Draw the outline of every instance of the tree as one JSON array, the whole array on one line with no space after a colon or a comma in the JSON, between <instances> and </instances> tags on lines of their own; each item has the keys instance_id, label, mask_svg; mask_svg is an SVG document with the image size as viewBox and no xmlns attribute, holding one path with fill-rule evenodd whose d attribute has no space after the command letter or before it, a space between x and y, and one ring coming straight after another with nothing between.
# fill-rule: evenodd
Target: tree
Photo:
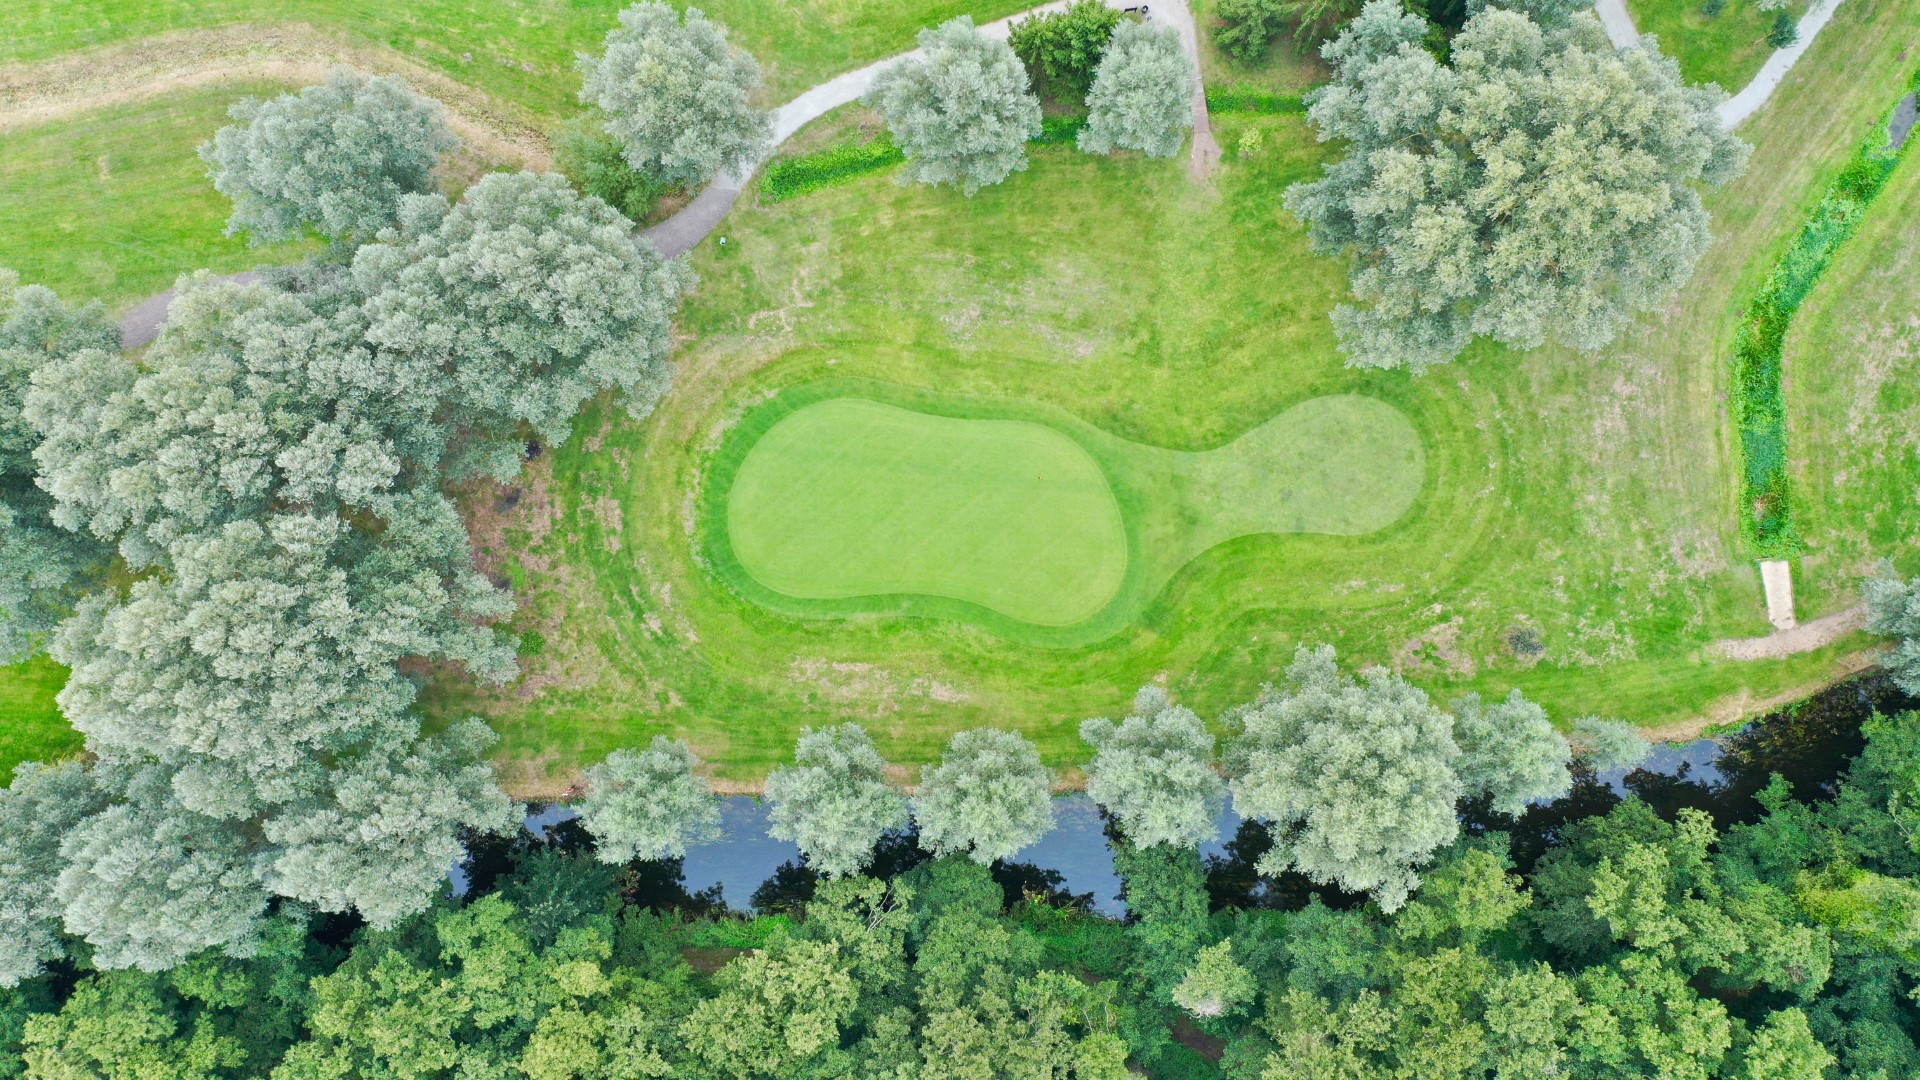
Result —
<instances>
[{"instance_id":1,"label":"tree","mask_svg":"<svg viewBox=\"0 0 1920 1080\"><path fill-rule=\"evenodd\" d=\"M563 124L554 142L555 169L569 179L580 194L598 198L637 223L651 213L666 186L640 172L626 161L623 143L605 131L592 116L580 116Z\"/></svg>"},{"instance_id":2,"label":"tree","mask_svg":"<svg viewBox=\"0 0 1920 1080\"><path fill-rule=\"evenodd\" d=\"M262 243L294 236L309 227L338 242L364 242L395 222L400 198L433 190L438 159L459 143L447 130L441 105L418 95L399 77L370 77L342 68L331 72L324 83L262 103L250 98L233 105L228 115L239 123L222 128L199 151L216 189L235 203L227 233L249 232L252 243Z\"/></svg>"},{"instance_id":3,"label":"tree","mask_svg":"<svg viewBox=\"0 0 1920 1080\"><path fill-rule=\"evenodd\" d=\"M1920 695L1920 576L1902 581L1895 573L1890 563L1881 563L1877 574L1865 581L1863 591L1868 611L1867 626L1871 632L1898 639L1891 650L1879 663L1891 673L1896 684L1907 693Z\"/></svg>"},{"instance_id":4,"label":"tree","mask_svg":"<svg viewBox=\"0 0 1920 1080\"><path fill-rule=\"evenodd\" d=\"M1083 97L1088 93L1117 26L1123 23L1123 13L1098 0L1076 0L1065 8L1031 15L1011 25L1008 44L1030 73L1044 78L1050 91L1057 96Z\"/></svg>"},{"instance_id":5,"label":"tree","mask_svg":"<svg viewBox=\"0 0 1920 1080\"><path fill-rule=\"evenodd\" d=\"M53 887L68 931L85 938L93 946L92 961L96 967L162 971L203 949L224 948L244 954L260 930L269 900L243 830L233 824L182 809L160 790L108 808L86 820L65 837L59 852L63 867Z\"/></svg>"},{"instance_id":6,"label":"tree","mask_svg":"<svg viewBox=\"0 0 1920 1080\"><path fill-rule=\"evenodd\" d=\"M1557 340L1589 352L1605 347L1635 313L1660 307L1684 284L1709 240L1709 221L1697 187L1722 185L1743 171L1750 147L1722 128L1714 109L1726 96L1716 88L1684 85L1675 62L1652 49L1615 50L1593 19L1548 32L1516 12L1490 10L1473 17L1452 43L1450 67L1420 46L1427 26L1393 0L1373 0L1324 52L1336 71L1333 82L1310 95L1309 116L1324 141L1340 141L1350 149L1318 179L1289 188L1285 205L1306 224L1316 250L1352 258L1351 288L1365 307L1341 306L1333 316L1342 348L1353 366L1423 368L1453 359L1479 334L1520 350Z\"/></svg>"},{"instance_id":7,"label":"tree","mask_svg":"<svg viewBox=\"0 0 1920 1080\"><path fill-rule=\"evenodd\" d=\"M1627 722L1590 716L1577 719L1573 725L1572 744L1581 757L1596 771L1629 770L1644 762L1651 752L1652 747L1633 725Z\"/></svg>"},{"instance_id":8,"label":"tree","mask_svg":"<svg viewBox=\"0 0 1920 1080\"><path fill-rule=\"evenodd\" d=\"M1158 1002L1171 1002L1173 990L1193 967L1197 955L1208 936L1209 901L1206 889L1206 873L1196 848L1161 845L1142 849L1129 844L1114 845L1114 870L1122 879L1131 923L1127 930L1135 942L1135 967Z\"/></svg>"},{"instance_id":9,"label":"tree","mask_svg":"<svg viewBox=\"0 0 1920 1080\"><path fill-rule=\"evenodd\" d=\"M1216 10L1217 23L1214 32L1215 43L1222 52L1244 63L1253 63L1263 56L1287 19L1287 0L1221 0Z\"/></svg>"},{"instance_id":10,"label":"tree","mask_svg":"<svg viewBox=\"0 0 1920 1080\"><path fill-rule=\"evenodd\" d=\"M682 262L662 259L650 244L633 240L627 219L597 199L582 199L557 175L494 173L479 181L451 210L439 196L408 199L400 234L393 242L363 246L356 254L352 273L368 299L366 339L377 351L377 362L408 373L407 382L439 397L439 419L468 437L453 463L455 473L480 470L503 480L517 473L524 452L523 424L554 446L566 442L575 413L585 401L609 389L621 392L633 416L647 415L670 384L671 326L680 295L694 280Z\"/></svg>"},{"instance_id":11,"label":"tree","mask_svg":"<svg viewBox=\"0 0 1920 1080\"><path fill-rule=\"evenodd\" d=\"M52 886L61 868L60 846L65 836L106 806L106 797L83 767L73 762L49 767L27 761L16 766L10 787L0 791L0 987L11 988L40 973L47 962L68 955L58 936L60 909L52 895Z\"/></svg>"},{"instance_id":12,"label":"tree","mask_svg":"<svg viewBox=\"0 0 1920 1080\"><path fill-rule=\"evenodd\" d=\"M1041 110L1018 58L1006 43L990 40L974 27L971 16L962 16L918 34L922 56L899 61L881 72L862 101L882 114L893 139L907 157L904 179L929 184L953 184L971 197L981 186L998 183L1026 166L1025 143L1041 133Z\"/></svg>"},{"instance_id":13,"label":"tree","mask_svg":"<svg viewBox=\"0 0 1920 1080\"><path fill-rule=\"evenodd\" d=\"M78 586L105 557L99 545L54 524L54 500L34 482L38 469L33 456L40 434L26 419L25 403L34 370L81 352L117 352L120 336L97 303L79 309L68 305L42 286L19 287L17 274L0 268L0 663L17 663L41 649L45 632L67 613L77 596Z\"/></svg>"},{"instance_id":14,"label":"tree","mask_svg":"<svg viewBox=\"0 0 1920 1080\"><path fill-rule=\"evenodd\" d=\"M1794 1080L1824 1076L1835 1063L1835 1058L1814 1036L1804 1012L1796 1008L1786 1008L1770 1013L1764 1023L1757 1028L1745 1050L1739 1076L1741 1080Z\"/></svg>"},{"instance_id":15,"label":"tree","mask_svg":"<svg viewBox=\"0 0 1920 1080\"><path fill-rule=\"evenodd\" d=\"M1554 29L1566 26L1576 14L1593 9L1592 0L1468 0L1467 13L1472 16L1487 8L1497 8L1525 14L1543 28Z\"/></svg>"},{"instance_id":16,"label":"tree","mask_svg":"<svg viewBox=\"0 0 1920 1080\"><path fill-rule=\"evenodd\" d=\"M728 43L726 29L708 19L698 8L687 8L684 17L666 4L648 0L618 13L619 26L608 32L601 57L581 56L579 65L584 77L579 100L595 108L606 131L622 142L627 162L638 172L664 185L705 183L725 169L744 175L763 153L771 138L771 116L749 104L751 95L760 86L760 68L752 56Z\"/></svg>"},{"instance_id":17,"label":"tree","mask_svg":"<svg viewBox=\"0 0 1920 1080\"><path fill-rule=\"evenodd\" d=\"M1132 715L1118 723L1098 718L1081 724L1080 736L1097 750L1088 768L1087 795L1116 820L1129 842L1140 848L1163 844L1192 847L1215 837L1226 784L1213 769L1214 738L1190 709L1173 706L1163 690L1147 686L1136 695Z\"/></svg>"},{"instance_id":18,"label":"tree","mask_svg":"<svg viewBox=\"0 0 1920 1080\"><path fill-rule=\"evenodd\" d=\"M886 832L907 824L907 801L885 780L885 764L864 729L852 723L817 730L804 728L796 747L796 765L774 769L766 780L765 795L769 803L770 833L776 838L797 844L810 866L831 878L858 874L871 859L874 846Z\"/></svg>"},{"instance_id":19,"label":"tree","mask_svg":"<svg viewBox=\"0 0 1920 1080\"><path fill-rule=\"evenodd\" d=\"M1253 975L1232 959L1231 951L1232 942L1227 940L1200 950L1192 968L1172 993L1174 1002L1198 1019L1216 1019L1229 1015L1253 1001L1257 988Z\"/></svg>"},{"instance_id":20,"label":"tree","mask_svg":"<svg viewBox=\"0 0 1920 1080\"><path fill-rule=\"evenodd\" d=\"M1474 694L1454 704L1454 737L1462 752L1455 769L1467 794L1488 796L1494 811L1518 817L1531 802L1558 798L1571 790L1570 746L1554 729L1544 710L1514 689L1505 700L1487 706Z\"/></svg>"},{"instance_id":21,"label":"tree","mask_svg":"<svg viewBox=\"0 0 1920 1080\"><path fill-rule=\"evenodd\" d=\"M195 755L216 778L204 788L225 807L216 816L243 816L291 771L312 770L327 752L342 753L373 739L412 737L417 723L407 711L418 689L395 665L405 656L464 661L475 674L500 682L514 671L514 657L491 630L468 619L501 613L497 596L483 584L469 591L414 561L413 523L396 516L378 539L355 531L340 518L294 515L231 524L172 544L172 573L135 582L120 603L111 595L90 596L60 629L50 651L74 672L57 700L94 751L132 757L169 753Z\"/></svg>"},{"instance_id":22,"label":"tree","mask_svg":"<svg viewBox=\"0 0 1920 1080\"><path fill-rule=\"evenodd\" d=\"M1176 30L1127 20L1116 27L1088 97L1089 113L1087 125L1077 137L1080 150L1107 155L1117 148L1138 150L1150 156L1165 157L1177 154L1191 123L1194 72Z\"/></svg>"},{"instance_id":23,"label":"tree","mask_svg":"<svg viewBox=\"0 0 1920 1080\"><path fill-rule=\"evenodd\" d=\"M108 972L81 981L58 1012L33 1018L27 1025L23 1057L29 1076L40 1078L68 1077L107 1080L209 1080L238 1073L248 1057L239 1039L209 1023L186 1023L176 997L167 993L162 977L142 972Z\"/></svg>"},{"instance_id":24,"label":"tree","mask_svg":"<svg viewBox=\"0 0 1920 1080\"><path fill-rule=\"evenodd\" d=\"M1016 733L994 729L975 729L954 734L939 765L926 769L911 806L920 831L920 845L937 856L965 854L981 865L1008 858L1052 829L1051 774L1042 764L1033 744Z\"/></svg>"},{"instance_id":25,"label":"tree","mask_svg":"<svg viewBox=\"0 0 1920 1080\"><path fill-rule=\"evenodd\" d=\"M330 771L325 791L292 803L264 822L264 837L275 848L265 882L278 894L309 902L324 911L358 911L376 931L391 928L405 917L424 910L452 864L463 856L462 829L499 834L519 828L521 811L498 788L491 768L478 758L495 737L479 719L469 719L427 739L377 746Z\"/></svg>"},{"instance_id":26,"label":"tree","mask_svg":"<svg viewBox=\"0 0 1920 1080\"><path fill-rule=\"evenodd\" d=\"M586 797L580 808L580 821L595 839L596 857L607 863L625 863L636 859L653 860L684 857L687 845L719 837L720 814L705 781L695 774L693 753L684 743L656 735L646 751L616 750L601 763L586 769Z\"/></svg>"},{"instance_id":27,"label":"tree","mask_svg":"<svg viewBox=\"0 0 1920 1080\"><path fill-rule=\"evenodd\" d=\"M1289 689L1268 695L1229 718L1239 732L1228 753L1235 808L1244 816L1269 822L1275 845L1257 864L1264 875L1296 868L1315 881L1369 894L1388 912L1398 910L1417 883L1416 867L1458 834L1454 808L1462 787L1453 767L1458 754L1450 718L1415 687L1381 669L1367 671L1359 683L1339 672L1332 647L1301 648L1288 672Z\"/></svg>"},{"instance_id":28,"label":"tree","mask_svg":"<svg viewBox=\"0 0 1920 1080\"><path fill-rule=\"evenodd\" d=\"M787 939L736 960L720 971L720 993L697 1004L679 1031L690 1053L711 1075L746 1080L763 1077L773 1080L803 1074L805 1064L839 1044L842 1026L850 1019L858 999L858 988L840 962L838 947L832 943Z\"/></svg>"}]
</instances>

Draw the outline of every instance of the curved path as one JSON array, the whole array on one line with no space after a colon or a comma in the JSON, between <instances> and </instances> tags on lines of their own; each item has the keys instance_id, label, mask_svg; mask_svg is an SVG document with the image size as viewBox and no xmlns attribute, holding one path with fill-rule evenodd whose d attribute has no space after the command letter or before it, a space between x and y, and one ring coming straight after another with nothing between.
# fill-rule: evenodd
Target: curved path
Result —
<instances>
[{"instance_id":1,"label":"curved path","mask_svg":"<svg viewBox=\"0 0 1920 1080\"><path fill-rule=\"evenodd\" d=\"M1794 45L1774 51L1749 83L1715 110L1725 128L1731 130L1756 112L1771 96L1830 19L1843 0L1816 0L1798 24L1799 36ZM1638 46L1641 36L1626 5L1626 0L1595 0L1595 11L1614 46L1623 49Z\"/></svg>"}]
</instances>

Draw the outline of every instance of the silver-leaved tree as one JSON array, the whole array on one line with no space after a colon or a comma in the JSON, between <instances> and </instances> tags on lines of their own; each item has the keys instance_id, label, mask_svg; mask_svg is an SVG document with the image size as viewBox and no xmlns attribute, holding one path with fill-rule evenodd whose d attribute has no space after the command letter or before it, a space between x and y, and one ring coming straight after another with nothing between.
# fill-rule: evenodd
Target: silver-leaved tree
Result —
<instances>
[{"instance_id":1,"label":"silver-leaved tree","mask_svg":"<svg viewBox=\"0 0 1920 1080\"><path fill-rule=\"evenodd\" d=\"M962 16L918 34L922 56L899 61L881 72L863 100L883 116L891 136L907 158L904 179L921 183L958 186L968 196L1027 167L1025 143L1041 133L1041 111L1024 67L1008 43L989 39L974 26L970 16Z\"/></svg>"}]
</instances>

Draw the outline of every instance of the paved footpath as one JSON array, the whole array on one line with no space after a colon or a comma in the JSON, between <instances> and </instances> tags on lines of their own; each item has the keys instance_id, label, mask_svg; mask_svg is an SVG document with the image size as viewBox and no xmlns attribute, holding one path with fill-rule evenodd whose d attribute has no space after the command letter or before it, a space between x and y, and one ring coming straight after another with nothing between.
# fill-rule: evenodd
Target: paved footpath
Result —
<instances>
[{"instance_id":1,"label":"paved footpath","mask_svg":"<svg viewBox=\"0 0 1920 1080\"><path fill-rule=\"evenodd\" d=\"M686 254L719 226L765 157L741 172L725 171L674 216L638 233L669 258ZM900 61L922 55L916 48L838 76L807 90L775 111L769 154L812 120L861 98L882 70ZM1219 148L1213 139L1200 77L1197 28L1187 0L1164 0L1149 5L1148 20L1172 26L1180 33L1195 73L1193 158L1191 168L1196 176L1207 175L1219 158ZM153 341L176 293L170 289L136 305L122 320L122 348L134 349ZM1065 9L1069 0L1058 0L981 26L982 33L995 40L1006 40L1014 23L1032 15ZM259 277L252 271L219 279L247 284ZM1110 7L1139 8L1138 0L1104 0Z\"/></svg>"}]
</instances>

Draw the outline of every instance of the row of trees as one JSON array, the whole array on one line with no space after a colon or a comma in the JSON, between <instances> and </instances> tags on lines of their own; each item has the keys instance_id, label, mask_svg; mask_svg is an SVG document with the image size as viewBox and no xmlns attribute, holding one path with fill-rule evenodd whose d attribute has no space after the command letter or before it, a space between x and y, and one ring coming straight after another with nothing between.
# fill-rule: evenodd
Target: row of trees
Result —
<instances>
[{"instance_id":1,"label":"row of trees","mask_svg":"<svg viewBox=\"0 0 1920 1080\"><path fill-rule=\"evenodd\" d=\"M1086 768L1088 793L1132 847L1192 849L1212 838L1228 790L1242 816L1267 823L1276 842L1258 866L1267 875L1297 869L1316 882L1370 895L1389 913L1401 907L1417 885L1419 868L1460 833L1455 807L1464 798L1487 798L1497 812L1512 815L1569 791L1574 750L1541 709L1516 691L1495 704L1469 696L1443 712L1424 692L1385 670L1368 670L1357 680L1339 670L1332 648L1299 651L1285 686L1230 714L1224 779L1212 735L1198 716L1153 687L1142 690L1127 718L1088 720L1080 734L1097 751ZM910 800L886 781L886 764L863 728L848 724L803 733L794 764L774 770L765 785L774 837L797 844L809 867L831 878L865 871L882 837L913 822L921 847L936 857L961 856L986 865L1011 858L1050 830L1053 777L1030 742L1015 733L985 728L955 734L939 764L926 768ZM717 835L719 815L686 746L658 736L646 751L619 751L588 771L581 819L608 863L678 858L690 844ZM1625 723L1586 718L1573 727L1582 750L1601 768L1634 764L1648 752L1645 742Z\"/></svg>"},{"instance_id":2,"label":"row of trees","mask_svg":"<svg viewBox=\"0 0 1920 1080\"><path fill-rule=\"evenodd\" d=\"M1357 1078L1626 1077L1895 1080L1920 1068L1913 988L1920 979L1920 869L1908 799L1920 774L1920 715L1868 722L1866 747L1829 801L1798 803L1777 777L1746 822L1723 830L1694 809L1664 819L1635 798L1556 830L1545 856L1516 867L1499 832L1455 840L1436 852L1418 892L1396 911L1310 900L1284 909L1209 907L1208 869L1189 846L1118 844L1116 862L1131 915L1120 923L1005 887L986 866L960 855L892 861L884 877L847 875L820 884L797 908L751 920L649 909L638 902L648 875L585 858L566 828L549 846L521 840L505 872L476 879L476 892L374 931L284 911L268 921L250 956L207 951L163 974L78 968L0 992L0 1078L135 1077L169 1080L517 1077L551 1080L657 1077L721 1080L1052 1078L1056 1080ZM1089 727L1104 756L1154 714ZM1193 728L1167 743L1185 761ZM804 756L819 764L834 749L816 741ZM1189 821L1159 823L1183 836Z\"/></svg>"},{"instance_id":3,"label":"row of trees","mask_svg":"<svg viewBox=\"0 0 1920 1080\"><path fill-rule=\"evenodd\" d=\"M643 415L667 388L671 320L691 274L631 237L631 223L599 200L579 197L558 175L490 174L453 204L432 188L437 158L454 144L439 108L396 81L340 72L301 92L242 105L202 152L216 187L235 200L230 228L262 239L316 232L332 244L320 257L251 285L187 279L156 341L132 360L98 307L76 308L9 279L0 295L4 508L0 508L0 634L14 659L43 646L72 672L58 704L85 739L90 765L21 766L0 801L0 983L13 984L80 946L95 966L161 970L214 946L242 954L258 945L280 897L388 927L426 906L459 851L462 830L511 830L519 816L479 757L493 737L477 719L425 734L402 662L456 665L493 684L515 674L514 641L491 625L512 610L512 598L476 571L464 525L444 488L459 477L512 478L534 439L563 442L583 401L612 390Z\"/></svg>"}]
</instances>

